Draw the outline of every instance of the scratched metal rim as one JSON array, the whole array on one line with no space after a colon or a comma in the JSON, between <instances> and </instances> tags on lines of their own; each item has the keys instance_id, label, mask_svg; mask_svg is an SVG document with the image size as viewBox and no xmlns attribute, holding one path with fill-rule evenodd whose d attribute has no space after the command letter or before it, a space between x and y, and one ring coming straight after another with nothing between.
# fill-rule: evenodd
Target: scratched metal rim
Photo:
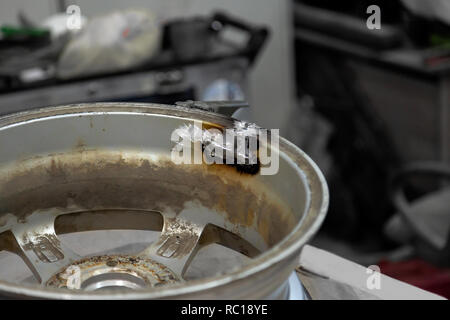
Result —
<instances>
[{"instance_id":1,"label":"scratched metal rim","mask_svg":"<svg viewBox=\"0 0 450 320\"><path fill-rule=\"evenodd\" d=\"M31 297L63 299L125 299L182 298L262 298L270 296L270 292L277 291L283 284L296 265L298 256L303 245L313 236L320 226L326 214L328 203L328 190L324 177L313 161L302 151L294 145L281 137L280 142L280 151L284 154L295 164L305 177L311 193L311 201L301 222L281 241L254 259L251 263L240 269L223 275L160 288L156 290L145 290L126 293L103 293L79 291L70 291L52 288L39 288L0 281L0 292L8 296ZM157 115L177 118L201 120L225 126L229 126L233 123L233 119L205 111L188 109L179 107L149 104L103 103L101 104L86 104L47 108L18 113L0 118L0 130L7 127L25 125L37 120L55 118L62 116L74 116L80 114L98 114L119 113L141 115Z\"/></svg>"}]
</instances>

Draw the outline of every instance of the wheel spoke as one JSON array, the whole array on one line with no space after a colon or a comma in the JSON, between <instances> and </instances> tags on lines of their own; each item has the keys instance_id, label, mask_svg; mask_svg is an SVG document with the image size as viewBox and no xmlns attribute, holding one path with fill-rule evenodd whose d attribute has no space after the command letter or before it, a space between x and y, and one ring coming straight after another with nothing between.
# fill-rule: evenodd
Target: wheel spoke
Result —
<instances>
[{"instance_id":1,"label":"wheel spoke","mask_svg":"<svg viewBox=\"0 0 450 320\"><path fill-rule=\"evenodd\" d=\"M26 222L14 225L11 229L21 250L21 255L33 273L38 279L43 286L51 276L80 257L62 243L56 234L54 228L54 219L58 215L51 211L45 212L36 212L26 218Z\"/></svg>"},{"instance_id":2,"label":"wheel spoke","mask_svg":"<svg viewBox=\"0 0 450 320\"><path fill-rule=\"evenodd\" d=\"M164 215L164 226L159 238L140 254L147 256L156 261L161 263L170 269L181 278L189 265L197 250L200 237L206 225L206 222L195 222L191 219L187 219L182 213L176 217L169 217L168 215Z\"/></svg>"}]
</instances>

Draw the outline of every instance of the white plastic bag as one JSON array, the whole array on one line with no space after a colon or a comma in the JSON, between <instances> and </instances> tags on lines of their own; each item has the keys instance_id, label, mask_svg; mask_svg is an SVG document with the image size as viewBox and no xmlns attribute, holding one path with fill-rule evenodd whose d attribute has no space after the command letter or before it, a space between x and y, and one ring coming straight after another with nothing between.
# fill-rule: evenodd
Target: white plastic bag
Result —
<instances>
[{"instance_id":1,"label":"white plastic bag","mask_svg":"<svg viewBox=\"0 0 450 320\"><path fill-rule=\"evenodd\" d=\"M161 30L155 17L149 12L144 10L129 9L124 11L118 11L103 16L95 17L89 22L85 28L70 41L59 58L57 72L58 77L64 79L95 74L119 71L139 65L151 59L158 51L160 46Z\"/></svg>"}]
</instances>

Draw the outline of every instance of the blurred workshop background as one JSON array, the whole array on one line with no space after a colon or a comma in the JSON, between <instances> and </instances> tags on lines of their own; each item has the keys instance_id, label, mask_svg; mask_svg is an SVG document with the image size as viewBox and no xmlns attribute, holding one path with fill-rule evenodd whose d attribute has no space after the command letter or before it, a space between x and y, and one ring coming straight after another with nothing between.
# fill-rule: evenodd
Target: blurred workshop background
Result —
<instances>
[{"instance_id":1,"label":"blurred workshop background","mask_svg":"<svg viewBox=\"0 0 450 320\"><path fill-rule=\"evenodd\" d=\"M320 0L177 0L107 0L0 0L0 114L46 106L95 101L124 101L170 103L186 100L247 100L251 107L239 113L240 118L268 128L280 128L281 134L302 148L319 164L329 183L331 199L329 214L322 229L312 244L364 265L379 264L383 273L450 298L450 247L449 243L450 203L450 0L423 1L419 0L350 0L346 1Z\"/></svg>"}]
</instances>

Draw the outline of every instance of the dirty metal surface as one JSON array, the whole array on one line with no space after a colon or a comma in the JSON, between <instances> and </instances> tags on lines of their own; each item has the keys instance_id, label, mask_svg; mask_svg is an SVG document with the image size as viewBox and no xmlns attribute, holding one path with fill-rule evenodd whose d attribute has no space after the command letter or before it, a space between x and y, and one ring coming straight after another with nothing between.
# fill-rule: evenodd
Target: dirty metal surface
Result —
<instances>
[{"instance_id":1,"label":"dirty metal surface","mask_svg":"<svg viewBox=\"0 0 450 320\"><path fill-rule=\"evenodd\" d=\"M74 262L57 273L46 282L46 286L76 290L94 290L106 287L123 286L123 282L128 281L124 287L132 289L144 289L147 287L156 287L162 285L176 282L181 280L165 266L149 258L137 256L106 255L108 256L97 256L85 258ZM97 281L88 282L91 278L109 274L113 276L109 278L104 277ZM126 275L131 275L135 277L134 281L123 277L117 276L117 274Z\"/></svg>"}]
</instances>

